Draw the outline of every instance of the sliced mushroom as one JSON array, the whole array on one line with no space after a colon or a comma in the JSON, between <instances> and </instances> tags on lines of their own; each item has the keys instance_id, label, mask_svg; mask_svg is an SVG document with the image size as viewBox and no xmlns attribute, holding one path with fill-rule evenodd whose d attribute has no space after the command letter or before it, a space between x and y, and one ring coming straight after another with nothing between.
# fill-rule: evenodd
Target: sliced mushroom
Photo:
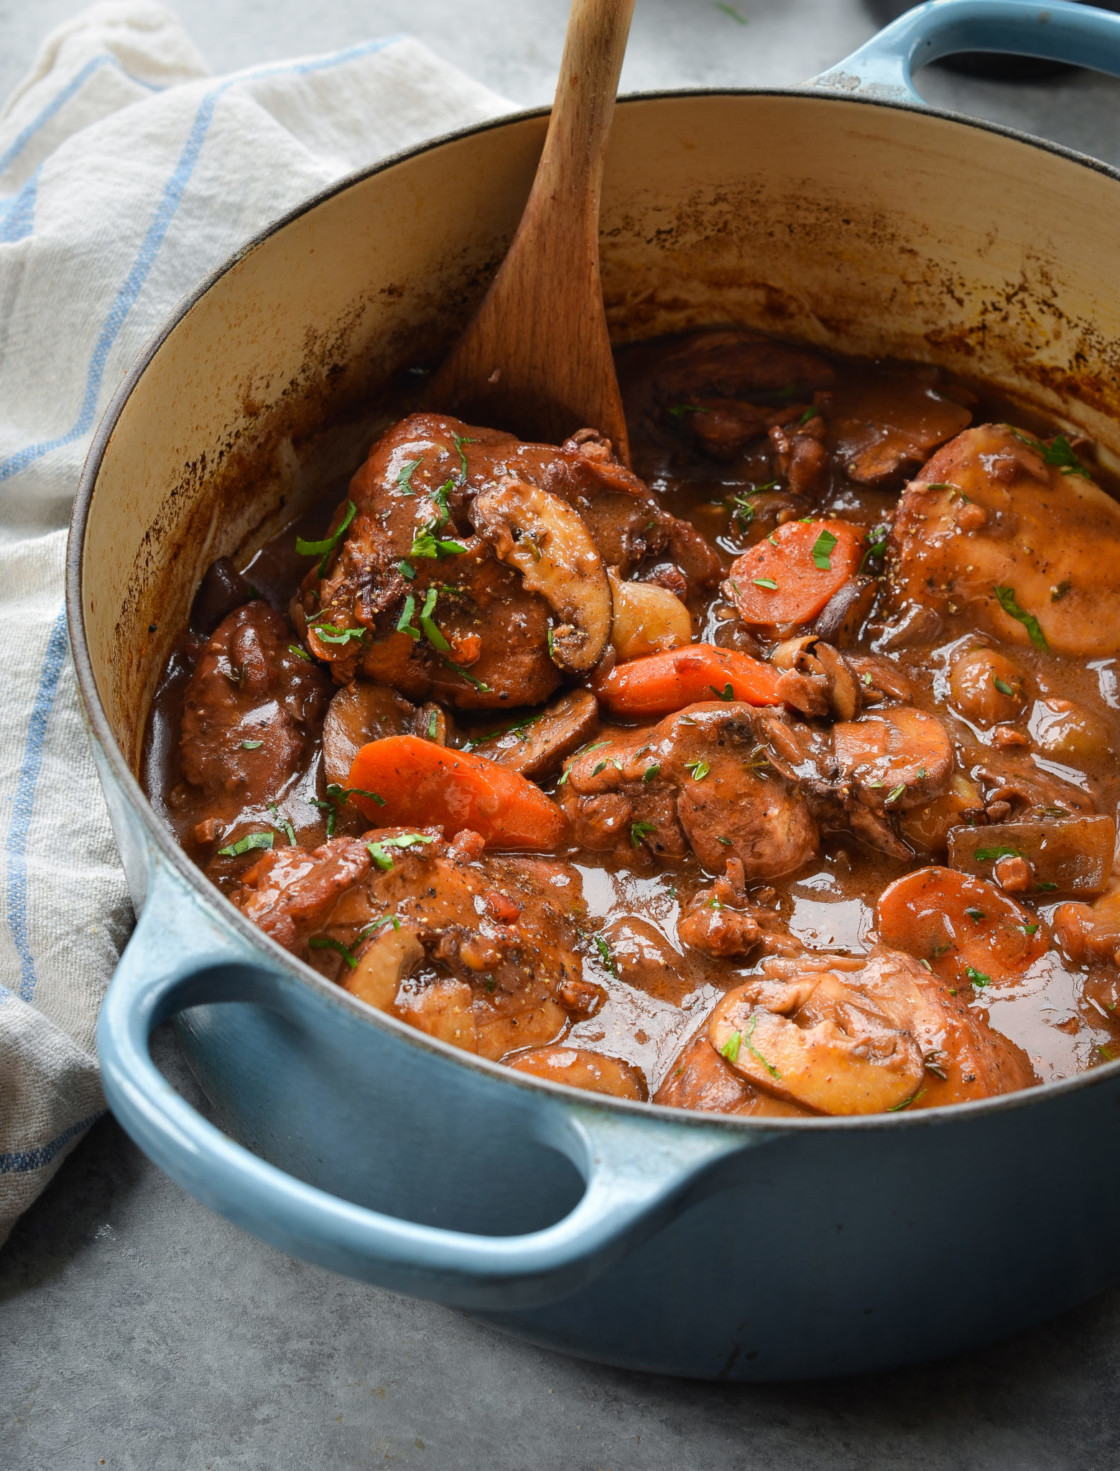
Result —
<instances>
[{"instance_id":1,"label":"sliced mushroom","mask_svg":"<svg viewBox=\"0 0 1120 1471\"><path fill-rule=\"evenodd\" d=\"M860 683L848 661L835 647L816 636L806 636L781 642L770 655L770 661L784 671L808 675L817 687L822 687L823 700L810 694L810 699L798 701L796 687L791 683L789 691L795 698L786 700L804 713L813 715L828 712L841 721L852 721L859 714L862 703Z\"/></svg>"},{"instance_id":2,"label":"sliced mushroom","mask_svg":"<svg viewBox=\"0 0 1120 1471\"><path fill-rule=\"evenodd\" d=\"M562 1046L548 1046L517 1054L507 1060L508 1066L515 1070L574 1087L625 1098L644 1101L648 1094L644 1078L637 1068L621 1059L585 1049Z\"/></svg>"},{"instance_id":3,"label":"sliced mushroom","mask_svg":"<svg viewBox=\"0 0 1120 1471\"><path fill-rule=\"evenodd\" d=\"M473 746L475 753L527 776L538 776L556 770L565 758L591 737L598 717L597 700L588 690L575 690L555 701L543 711Z\"/></svg>"},{"instance_id":4,"label":"sliced mushroom","mask_svg":"<svg viewBox=\"0 0 1120 1471\"><path fill-rule=\"evenodd\" d=\"M709 1039L717 1051L752 1083L789 1100L829 1114L870 1114L897 1108L915 1095L924 1076L923 1054L908 1031L898 1029L887 1016L854 1003L854 995L835 972L817 970L784 985L751 982L727 994L715 1009L709 1027Z\"/></svg>"},{"instance_id":5,"label":"sliced mushroom","mask_svg":"<svg viewBox=\"0 0 1120 1471\"><path fill-rule=\"evenodd\" d=\"M689 644L692 636L692 620L686 605L669 590L655 582L624 581L613 567L608 572L613 605L611 642L620 660L626 661Z\"/></svg>"},{"instance_id":6,"label":"sliced mushroom","mask_svg":"<svg viewBox=\"0 0 1120 1471\"><path fill-rule=\"evenodd\" d=\"M445 744L447 726L446 717L437 705L427 705L419 709L388 686L365 680L357 679L338 690L333 696L325 718L322 733L323 766L327 782L344 786L348 784L350 769L358 749L367 743L390 735L419 734Z\"/></svg>"},{"instance_id":7,"label":"sliced mushroom","mask_svg":"<svg viewBox=\"0 0 1120 1471\"><path fill-rule=\"evenodd\" d=\"M581 516L560 499L535 486L514 479L480 492L472 504L470 516L478 535L492 546L498 559L519 571L527 591L540 594L549 604L556 620L550 640L550 654L556 666L574 673L585 673L599 661L609 641L612 621L611 591L599 553Z\"/></svg>"},{"instance_id":8,"label":"sliced mushroom","mask_svg":"<svg viewBox=\"0 0 1120 1471\"><path fill-rule=\"evenodd\" d=\"M340 978L344 989L378 1009L389 1010L395 1000L401 981L424 959L424 949L415 931L407 928L396 929L388 925L380 929L359 955L356 968Z\"/></svg>"},{"instance_id":9,"label":"sliced mushroom","mask_svg":"<svg viewBox=\"0 0 1120 1471\"><path fill-rule=\"evenodd\" d=\"M880 585L879 579L858 575L847 580L837 591L814 621L813 628L817 635L835 645L843 646L854 642L862 626L871 613L877 598Z\"/></svg>"}]
</instances>

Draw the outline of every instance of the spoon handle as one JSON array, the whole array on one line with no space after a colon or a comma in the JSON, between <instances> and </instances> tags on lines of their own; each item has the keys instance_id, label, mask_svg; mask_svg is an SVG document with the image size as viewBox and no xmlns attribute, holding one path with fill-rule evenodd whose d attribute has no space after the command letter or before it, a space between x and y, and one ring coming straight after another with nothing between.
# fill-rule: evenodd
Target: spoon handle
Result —
<instances>
[{"instance_id":1,"label":"spoon handle","mask_svg":"<svg viewBox=\"0 0 1120 1471\"><path fill-rule=\"evenodd\" d=\"M434 379L426 399L430 406L526 436L557 442L581 427L593 427L608 435L624 464L630 462L626 426L609 343L599 275L598 230L600 197L605 153L634 0L573 0L555 100L546 139L530 195L512 244L478 312Z\"/></svg>"}]
</instances>

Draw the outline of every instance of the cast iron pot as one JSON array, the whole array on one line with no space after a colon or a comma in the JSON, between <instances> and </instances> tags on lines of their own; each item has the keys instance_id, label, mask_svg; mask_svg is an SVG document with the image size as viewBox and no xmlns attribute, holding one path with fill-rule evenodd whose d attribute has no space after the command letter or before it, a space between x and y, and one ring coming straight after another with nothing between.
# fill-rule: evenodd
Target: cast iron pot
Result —
<instances>
[{"instance_id":1,"label":"cast iron pot","mask_svg":"<svg viewBox=\"0 0 1120 1471\"><path fill-rule=\"evenodd\" d=\"M1010 1097L906 1116L754 1121L624 1103L529 1079L449 1048L360 1003L287 954L242 918L184 857L137 781L149 700L204 569L214 557L257 545L366 452L383 389L410 363L439 361L502 256L525 199L547 122L538 111L452 135L346 180L266 231L187 301L124 382L95 437L78 499L69 552L69 627L99 767L140 920L104 1003L98 1038L107 1100L130 1135L179 1183L225 1217L294 1254L380 1285L462 1307L535 1342L615 1364L690 1376L772 1380L873 1370L978 1345L1068 1307L1120 1280L1120 1172L1110 1168L1120 1124L1120 1065ZM603 198L603 277L612 330L619 342L701 323L736 321L855 353L888 352L978 374L1096 440L1109 463L1120 463L1120 174L1009 131L927 111L909 84L911 65L954 50L1007 49L1120 72L1120 17L1073 6L940 0L916 10L805 90L636 96L618 107ZM151 1064L148 1034L171 1016L209 1100L214 1123L194 1112Z\"/></svg>"}]
</instances>

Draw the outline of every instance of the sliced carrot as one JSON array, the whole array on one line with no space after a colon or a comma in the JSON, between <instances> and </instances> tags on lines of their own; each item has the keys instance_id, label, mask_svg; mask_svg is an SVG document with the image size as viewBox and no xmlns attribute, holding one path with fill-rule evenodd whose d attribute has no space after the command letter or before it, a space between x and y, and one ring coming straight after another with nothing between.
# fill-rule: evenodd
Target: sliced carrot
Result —
<instances>
[{"instance_id":1,"label":"sliced carrot","mask_svg":"<svg viewBox=\"0 0 1120 1471\"><path fill-rule=\"evenodd\" d=\"M356 754L349 773L350 800L378 826L442 826L446 838L464 829L476 831L494 848L553 850L567 837L567 820L559 808L529 779L482 756L445 747L411 735L389 736L362 746ZM381 806L363 793L374 793L385 803Z\"/></svg>"},{"instance_id":2,"label":"sliced carrot","mask_svg":"<svg viewBox=\"0 0 1120 1471\"><path fill-rule=\"evenodd\" d=\"M913 871L888 886L879 897L877 912L878 933L885 944L907 952L930 967L942 979L962 987L972 984L980 991L991 982L1007 981L1023 974L1047 949L1050 937L1039 917L991 883L939 865Z\"/></svg>"},{"instance_id":3,"label":"sliced carrot","mask_svg":"<svg viewBox=\"0 0 1120 1471\"><path fill-rule=\"evenodd\" d=\"M863 535L859 529L844 521L822 520L786 522L739 557L732 566L728 580L737 610L746 622L762 626L802 624L815 618L844 583L858 571L863 549Z\"/></svg>"},{"instance_id":4,"label":"sliced carrot","mask_svg":"<svg viewBox=\"0 0 1120 1471\"><path fill-rule=\"evenodd\" d=\"M714 699L739 700L760 706L781 704L779 670L746 654L705 643L699 643L637 659L614 668L595 690L601 700L614 714L637 718L671 713L695 702Z\"/></svg>"}]
</instances>

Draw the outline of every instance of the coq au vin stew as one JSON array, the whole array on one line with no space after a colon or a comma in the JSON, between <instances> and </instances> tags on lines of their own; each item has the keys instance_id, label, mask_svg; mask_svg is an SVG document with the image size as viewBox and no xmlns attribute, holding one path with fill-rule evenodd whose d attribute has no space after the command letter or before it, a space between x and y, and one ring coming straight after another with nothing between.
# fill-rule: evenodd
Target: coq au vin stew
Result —
<instances>
[{"instance_id":1,"label":"coq au vin stew","mask_svg":"<svg viewBox=\"0 0 1120 1471\"><path fill-rule=\"evenodd\" d=\"M526 1073L621 1097L731 1114L814 1116L915 1110L1007 1093L1073 1074L1120 1053L1120 882L1113 876L1120 740L1120 504L1090 445L934 367L838 357L739 328L718 328L623 348L618 359L634 446L633 472L591 426L552 447L430 412L408 414L383 432L352 480L240 567L223 558L208 573L154 703L145 756L147 791L190 856L248 919L353 996L453 1045Z\"/></svg>"}]
</instances>

